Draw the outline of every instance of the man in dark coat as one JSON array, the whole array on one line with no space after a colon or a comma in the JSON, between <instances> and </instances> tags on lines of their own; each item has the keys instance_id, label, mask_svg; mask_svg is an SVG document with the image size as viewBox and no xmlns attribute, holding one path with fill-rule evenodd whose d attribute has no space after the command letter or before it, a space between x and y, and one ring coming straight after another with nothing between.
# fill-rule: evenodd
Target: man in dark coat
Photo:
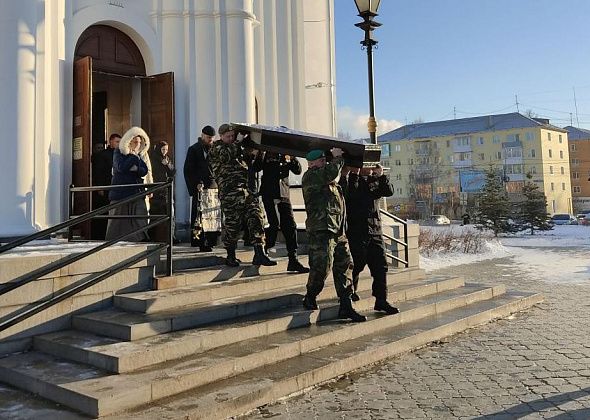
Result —
<instances>
[{"instance_id":1,"label":"man in dark coat","mask_svg":"<svg viewBox=\"0 0 590 420\"><path fill-rule=\"evenodd\" d=\"M379 164L372 172L370 168L363 168L360 173L358 168L348 174L348 178L343 176L340 183L345 185L347 212L347 235L354 264L352 275L353 279L353 288L352 301L360 300L357 291L360 272L368 265L373 279L372 288L372 293L375 298L374 310L383 311L389 314L395 314L399 312L397 308L390 305L387 300L387 277L388 265L386 259L386 253L382 233L381 219L379 209L379 199L393 195L393 188Z\"/></svg>"},{"instance_id":2,"label":"man in dark coat","mask_svg":"<svg viewBox=\"0 0 590 420\"><path fill-rule=\"evenodd\" d=\"M111 185L113 162L113 156L114 150L118 148L121 138L120 134L113 133L109 137L107 148L92 154L91 158L92 166L92 186L102 186ZM91 234L91 238L101 240L105 239L108 219L96 219L92 221ZM105 191L97 191L93 193L93 210L109 204L108 193Z\"/></svg>"},{"instance_id":3,"label":"man in dark coat","mask_svg":"<svg viewBox=\"0 0 590 420\"><path fill-rule=\"evenodd\" d=\"M289 259L287 272L308 273L309 269L301 264L297 259L297 228L290 200L289 172L300 175L302 171L301 165L297 159L275 153L267 152L261 157L252 163L256 171L262 171L260 193L266 213L269 226L266 232L266 249L274 247L279 229L279 227L285 238Z\"/></svg>"},{"instance_id":4,"label":"man in dark coat","mask_svg":"<svg viewBox=\"0 0 590 420\"><path fill-rule=\"evenodd\" d=\"M209 162L209 155L213 139L215 135L215 129L208 125L202 129L202 133L197 142L188 148L183 170L186 184L190 196L192 197L190 227L191 225L191 246L196 247L200 247L200 252L209 252L217 242L218 232L205 232L195 228L195 221L200 229L201 226L202 202L202 190L208 189L217 188ZM197 232L196 236L193 232Z\"/></svg>"}]
</instances>

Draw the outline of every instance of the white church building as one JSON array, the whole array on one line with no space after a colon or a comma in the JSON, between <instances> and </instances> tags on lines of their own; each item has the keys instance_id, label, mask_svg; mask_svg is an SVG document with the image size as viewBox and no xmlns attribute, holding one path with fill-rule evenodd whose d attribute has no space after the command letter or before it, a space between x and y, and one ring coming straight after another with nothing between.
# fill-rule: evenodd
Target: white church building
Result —
<instances>
[{"instance_id":1,"label":"white church building","mask_svg":"<svg viewBox=\"0 0 590 420\"><path fill-rule=\"evenodd\" d=\"M274 125L334 136L336 131L333 0L0 0L0 136L2 148L0 155L0 238L29 234L64 221L68 216L68 187L91 185L91 154L103 147L111 132L123 133L134 124L143 127L154 142L165 140L170 144L174 161L179 170L177 177L176 208L177 219L181 224L189 220L189 203L182 172L186 149L197 140L203 125L219 126L223 122L247 122ZM89 206L89 199L80 198L79 207Z\"/></svg>"}]
</instances>

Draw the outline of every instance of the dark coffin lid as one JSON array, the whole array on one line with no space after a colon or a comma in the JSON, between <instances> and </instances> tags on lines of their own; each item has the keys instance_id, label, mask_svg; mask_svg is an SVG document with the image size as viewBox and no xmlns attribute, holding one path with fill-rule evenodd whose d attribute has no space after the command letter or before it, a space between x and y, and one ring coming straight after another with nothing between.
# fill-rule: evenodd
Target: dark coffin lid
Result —
<instances>
[{"instance_id":1,"label":"dark coffin lid","mask_svg":"<svg viewBox=\"0 0 590 420\"><path fill-rule=\"evenodd\" d=\"M249 134L250 140L253 142L252 147L262 150L288 155L300 157L305 157L308 152L314 149L319 149L327 151L335 147L341 148L345 153L345 160L347 165L359 167L375 164L380 161L381 146L344 141L333 137L299 131L281 127L272 127L255 124L239 123L232 123L232 125L237 132L244 134Z\"/></svg>"}]
</instances>

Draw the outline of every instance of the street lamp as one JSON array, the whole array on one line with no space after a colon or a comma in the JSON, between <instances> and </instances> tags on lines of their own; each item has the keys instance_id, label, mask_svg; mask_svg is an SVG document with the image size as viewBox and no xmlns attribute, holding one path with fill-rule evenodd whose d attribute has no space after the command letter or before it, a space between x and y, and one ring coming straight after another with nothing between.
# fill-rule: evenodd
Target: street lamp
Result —
<instances>
[{"instance_id":1,"label":"street lamp","mask_svg":"<svg viewBox=\"0 0 590 420\"><path fill-rule=\"evenodd\" d=\"M375 21L373 17L378 16L377 11L380 4L380 0L355 0L356 5L359 12L359 16L363 18L363 22L354 24L365 32L364 40L360 42L367 51L369 95L369 112L368 131L370 135L371 144L377 144L376 133L377 124L375 119L374 100L373 64L372 51L374 46L379 42L372 38L372 31L382 24Z\"/></svg>"}]
</instances>

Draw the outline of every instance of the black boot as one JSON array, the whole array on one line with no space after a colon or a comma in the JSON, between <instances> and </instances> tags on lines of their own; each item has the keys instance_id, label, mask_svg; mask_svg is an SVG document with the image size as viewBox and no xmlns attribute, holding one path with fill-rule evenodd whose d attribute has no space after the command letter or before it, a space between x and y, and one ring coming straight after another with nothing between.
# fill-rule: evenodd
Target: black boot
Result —
<instances>
[{"instance_id":1,"label":"black boot","mask_svg":"<svg viewBox=\"0 0 590 420\"><path fill-rule=\"evenodd\" d=\"M338 318L343 319L350 319L354 322L363 322L367 320L365 316L360 314L356 312L352 306L352 302L350 297L345 297L340 299L340 306L338 314Z\"/></svg>"},{"instance_id":2,"label":"black boot","mask_svg":"<svg viewBox=\"0 0 590 420\"><path fill-rule=\"evenodd\" d=\"M228 247L226 248L227 252L227 255L225 264L230 267L237 267L239 266L241 261L236 257L235 251L235 247Z\"/></svg>"},{"instance_id":3,"label":"black boot","mask_svg":"<svg viewBox=\"0 0 590 420\"><path fill-rule=\"evenodd\" d=\"M289 255L289 259L287 269L288 272L307 273L309 273L310 270L299 262L295 253L290 252Z\"/></svg>"},{"instance_id":4,"label":"black boot","mask_svg":"<svg viewBox=\"0 0 590 420\"><path fill-rule=\"evenodd\" d=\"M254 256L252 261L252 265L263 266L273 266L277 265L277 262L269 258L264 251L262 244L254 244Z\"/></svg>"},{"instance_id":5,"label":"black boot","mask_svg":"<svg viewBox=\"0 0 590 420\"><path fill-rule=\"evenodd\" d=\"M377 299L375 302L374 309L377 311L383 311L387 313L389 315L391 315L399 313L399 309L393 306L385 299Z\"/></svg>"},{"instance_id":6,"label":"black boot","mask_svg":"<svg viewBox=\"0 0 590 420\"><path fill-rule=\"evenodd\" d=\"M311 310L317 310L318 308L317 301L316 303L316 298L306 294L302 302L303 305L306 309Z\"/></svg>"}]
</instances>

